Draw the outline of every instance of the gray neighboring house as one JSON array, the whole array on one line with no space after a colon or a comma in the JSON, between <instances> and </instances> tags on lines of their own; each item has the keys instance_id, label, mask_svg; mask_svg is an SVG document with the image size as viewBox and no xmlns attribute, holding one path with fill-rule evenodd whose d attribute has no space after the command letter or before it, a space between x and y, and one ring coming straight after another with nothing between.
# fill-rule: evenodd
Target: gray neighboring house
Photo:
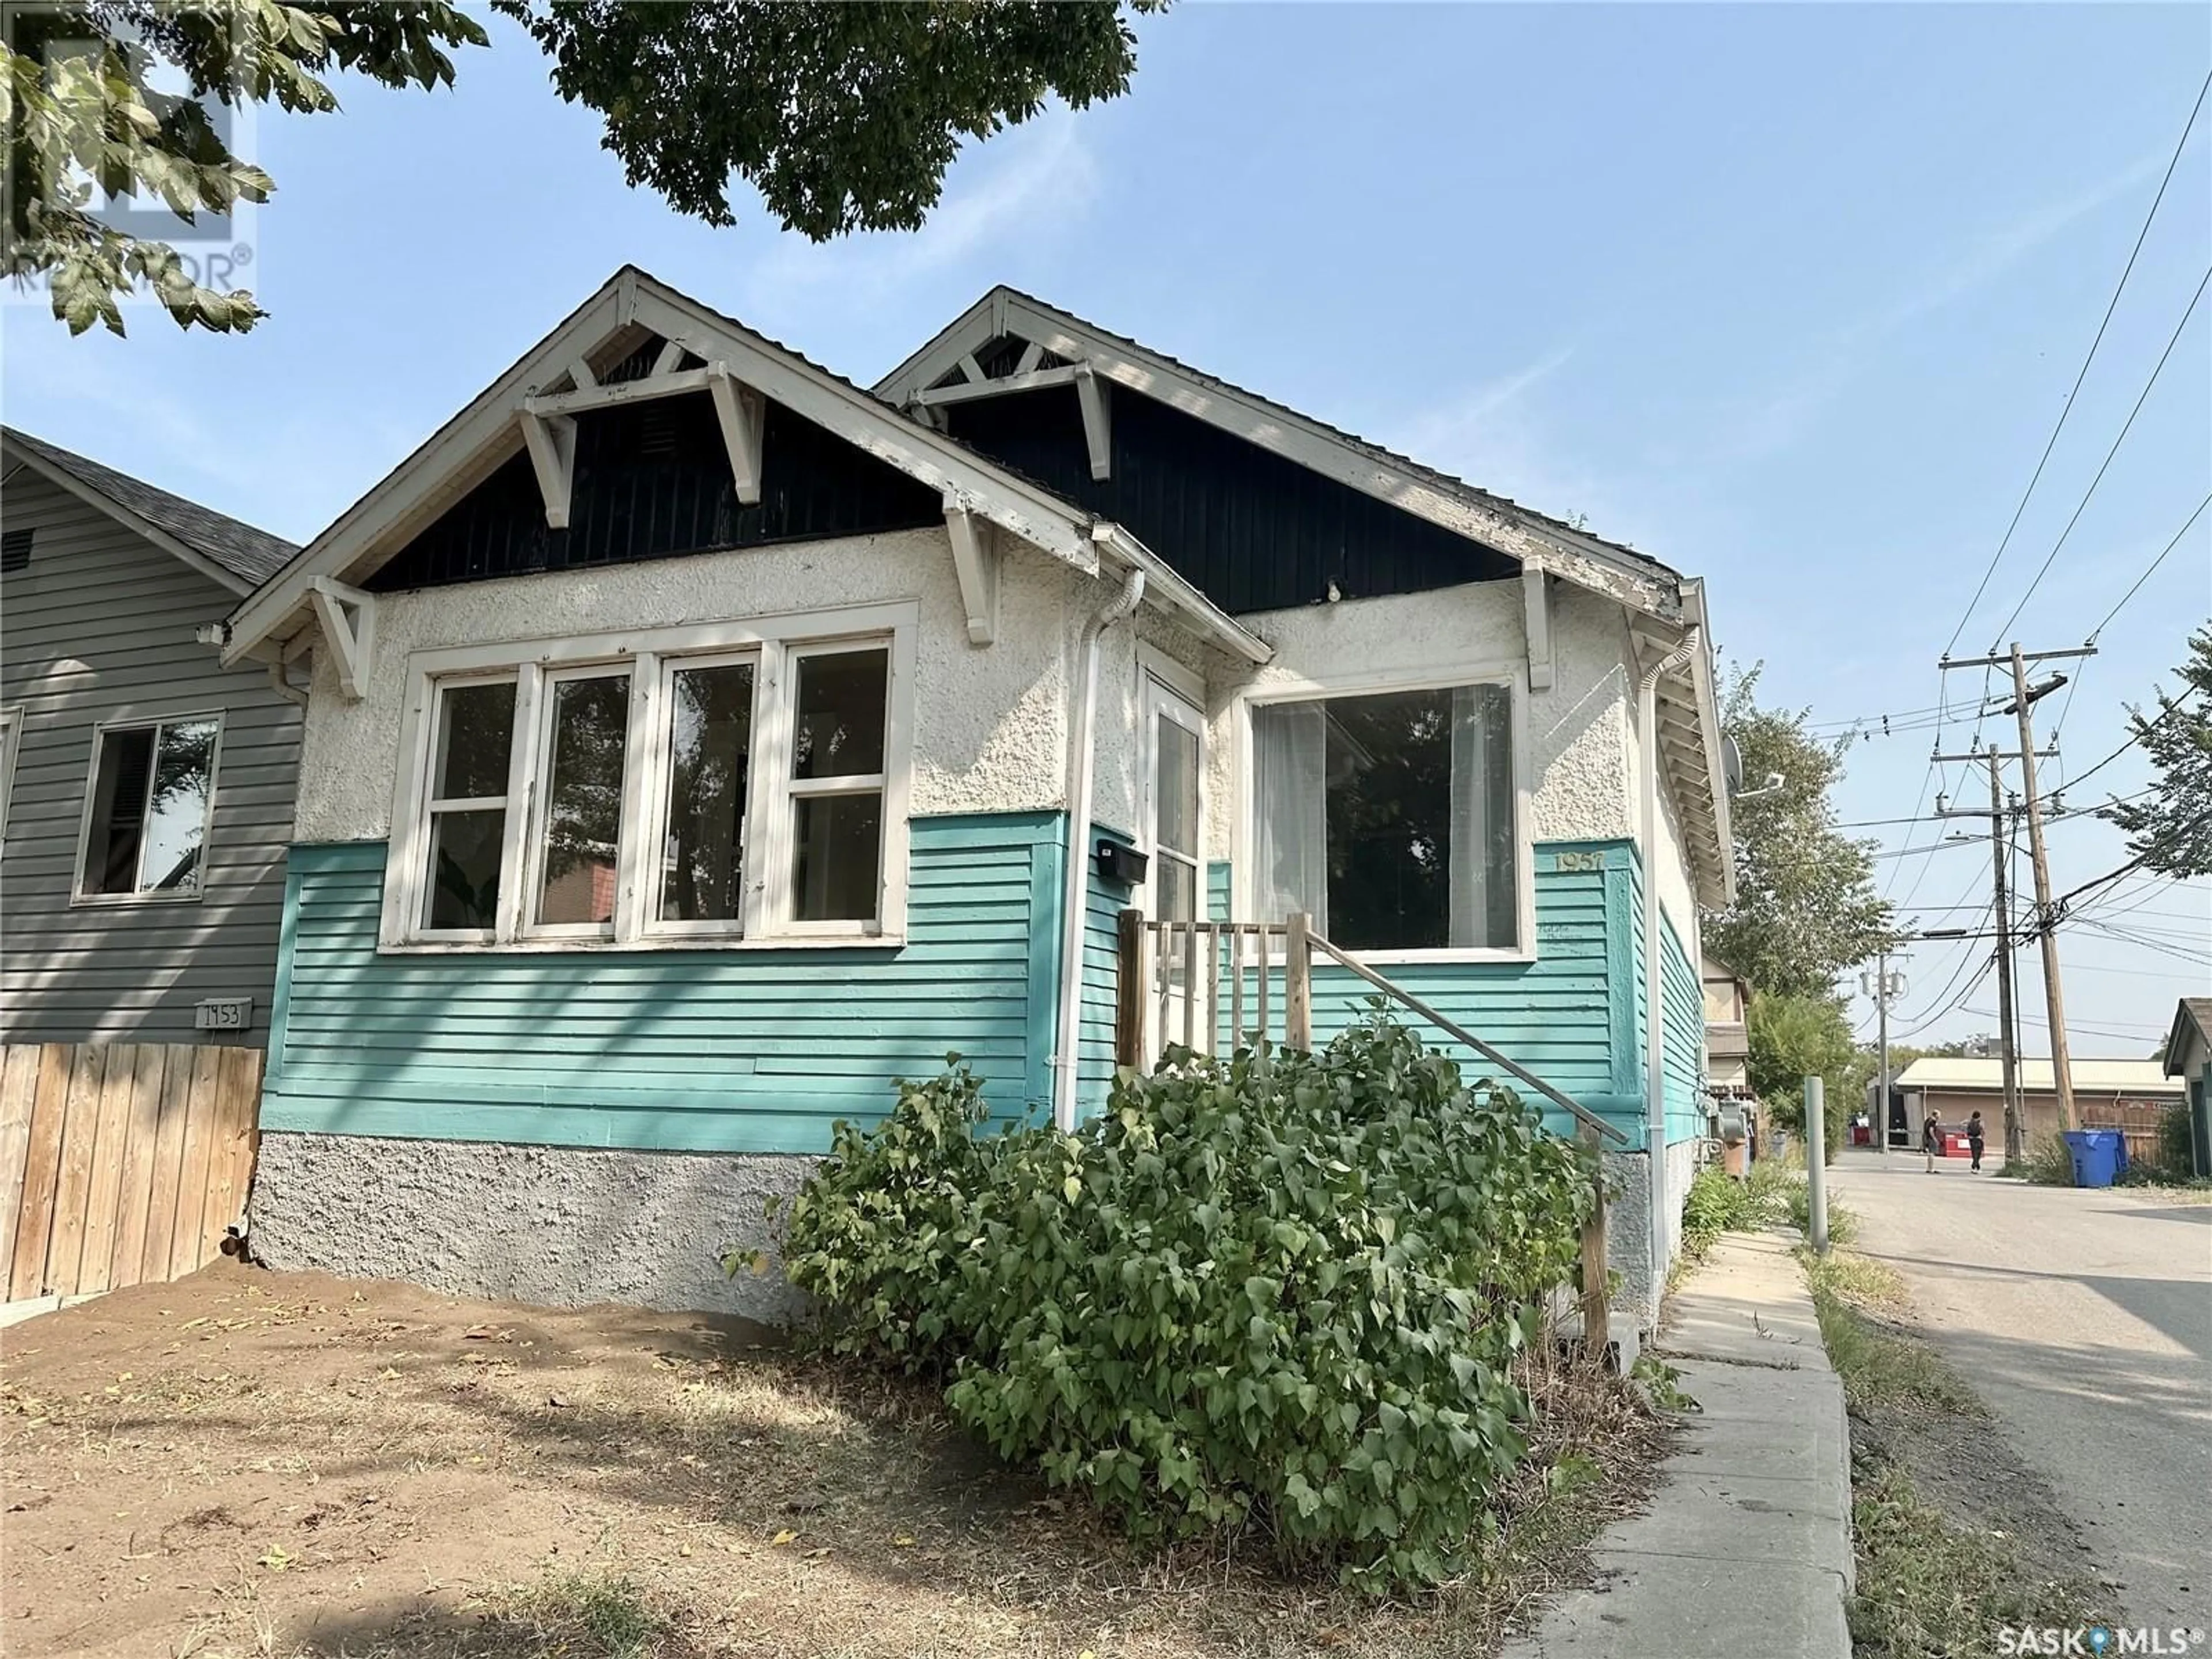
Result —
<instances>
[{"instance_id":1,"label":"gray neighboring house","mask_svg":"<svg viewBox=\"0 0 2212 1659\"><path fill-rule=\"evenodd\" d=\"M276 978L304 696L280 687L281 672L225 671L202 635L294 555L294 544L21 432L0 427L0 1042L264 1041ZM251 1014L234 1030L196 1030L196 1007L204 1000L234 1005L211 1018L240 1018L240 999L251 999Z\"/></svg>"}]
</instances>

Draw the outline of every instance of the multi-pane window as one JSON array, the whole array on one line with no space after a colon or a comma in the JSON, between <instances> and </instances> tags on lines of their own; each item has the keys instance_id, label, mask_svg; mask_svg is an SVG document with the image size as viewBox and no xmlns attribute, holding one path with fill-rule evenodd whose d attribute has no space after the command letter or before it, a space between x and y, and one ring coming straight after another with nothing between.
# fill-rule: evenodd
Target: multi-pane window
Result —
<instances>
[{"instance_id":1,"label":"multi-pane window","mask_svg":"<svg viewBox=\"0 0 2212 1659\"><path fill-rule=\"evenodd\" d=\"M421 927L441 933L489 933L495 927L500 896L515 703L515 682L511 677L501 681L448 684L440 686L428 811L428 852Z\"/></svg>"},{"instance_id":2,"label":"multi-pane window","mask_svg":"<svg viewBox=\"0 0 2212 1659\"><path fill-rule=\"evenodd\" d=\"M103 729L98 733L77 884L79 897L195 897L200 893L221 723L212 716Z\"/></svg>"},{"instance_id":3,"label":"multi-pane window","mask_svg":"<svg viewBox=\"0 0 2212 1659\"><path fill-rule=\"evenodd\" d=\"M893 641L878 639L811 645L766 638L738 648L704 649L705 630L664 630L622 659L562 661L559 647L507 670L469 669L447 678L426 673L427 749L410 762L422 780L414 832L396 834L384 937L386 944L672 941L786 935L872 936L884 932L891 823Z\"/></svg>"},{"instance_id":4,"label":"multi-pane window","mask_svg":"<svg viewBox=\"0 0 2212 1659\"><path fill-rule=\"evenodd\" d=\"M1254 884L1262 915L1271 919L1304 909L1316 929L1342 947L1364 950L1513 949L1521 943L1510 692L1502 684L1477 684L1270 703L1254 708L1252 720L1255 795Z\"/></svg>"}]
</instances>

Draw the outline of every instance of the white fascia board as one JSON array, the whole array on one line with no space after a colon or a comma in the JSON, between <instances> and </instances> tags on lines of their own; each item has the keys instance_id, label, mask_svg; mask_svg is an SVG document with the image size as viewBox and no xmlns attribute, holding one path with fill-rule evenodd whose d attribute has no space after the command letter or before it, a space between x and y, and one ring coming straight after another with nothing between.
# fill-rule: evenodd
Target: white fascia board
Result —
<instances>
[{"instance_id":1,"label":"white fascia board","mask_svg":"<svg viewBox=\"0 0 2212 1659\"><path fill-rule=\"evenodd\" d=\"M318 575L361 582L390 550L523 447L518 414L523 400L634 324L709 362L723 362L737 380L942 494L952 495L1011 534L1090 574L1098 568L1085 518L1064 503L787 351L632 269L627 267L465 408L232 614L225 664L266 654L265 643L307 624L308 586Z\"/></svg>"},{"instance_id":2,"label":"white fascia board","mask_svg":"<svg viewBox=\"0 0 2212 1659\"><path fill-rule=\"evenodd\" d=\"M1092 537L1125 566L1145 572L1146 586L1143 602L1174 616L1208 644L1240 660L1256 665L1273 660L1274 648L1242 626L1167 563L1119 525L1103 521L1093 527Z\"/></svg>"},{"instance_id":3,"label":"white fascia board","mask_svg":"<svg viewBox=\"0 0 2212 1659\"><path fill-rule=\"evenodd\" d=\"M19 462L58 487L99 511L234 594L243 596L253 592L252 584L64 470L28 450L10 449L10 454Z\"/></svg>"},{"instance_id":4,"label":"white fascia board","mask_svg":"<svg viewBox=\"0 0 2212 1659\"><path fill-rule=\"evenodd\" d=\"M1723 747L1723 734L1714 672L1713 635L1707 610L1704 579L1686 577L1682 584L1683 606L1689 621L1701 628L1703 642L1692 665L1692 684L1705 763L1705 792L1712 805L1714 846L1711 850L1717 866L1716 892L1705 901L1708 908L1724 909L1734 904L1735 894L1732 815Z\"/></svg>"},{"instance_id":5,"label":"white fascia board","mask_svg":"<svg viewBox=\"0 0 2212 1659\"><path fill-rule=\"evenodd\" d=\"M1000 288L971 307L877 385L878 395L901 404L998 333L1012 333L1064 358L1088 363L1097 374L1220 428L1294 463L1526 562L1539 562L1562 578L1649 616L1674 623L1681 611L1675 582L1636 568L1594 539L1540 525L1393 467L1312 419L1230 386L1202 382L1178 364L1102 333L1018 293Z\"/></svg>"}]
</instances>

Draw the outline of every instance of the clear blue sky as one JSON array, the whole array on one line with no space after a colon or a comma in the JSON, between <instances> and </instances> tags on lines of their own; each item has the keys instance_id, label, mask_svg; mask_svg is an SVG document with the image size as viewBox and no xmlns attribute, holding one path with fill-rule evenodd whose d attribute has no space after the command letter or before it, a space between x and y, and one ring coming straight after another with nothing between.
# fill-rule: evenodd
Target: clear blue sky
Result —
<instances>
[{"instance_id":1,"label":"clear blue sky","mask_svg":"<svg viewBox=\"0 0 2212 1659\"><path fill-rule=\"evenodd\" d=\"M127 341L67 337L17 304L3 313L6 419L299 539L312 535L626 259L854 377L872 380L994 282L1006 280L1204 367L1706 577L1726 654L1765 662L1766 692L1826 721L1935 703L1935 667L2055 421L2212 57L2212 15L2202 7L1189 6L1146 21L1133 94L1079 117L1060 111L963 156L927 229L818 247L777 232L749 204L738 228L714 232L626 187L590 116L554 99L538 54L504 24L437 97L347 85L339 117L260 119L256 144L281 190L257 224L254 286L274 315L246 339L191 338L141 313ZM2014 630L2029 647L2075 644L2212 488L2212 296L2207 296L2106 479ZM2070 424L1960 652L1982 649L2057 537L2212 258L2212 109L2197 127ZM2182 994L2212 981L2212 893L2133 882L2110 907L2167 951L2075 927L2063 936L2075 1053L2148 1054ZM2143 699L2212 610L2212 513L2102 636L2063 729L2063 766L2080 772L2120 744L2122 702ZM1855 748L1840 805L1850 821L1907 817L1919 801L1931 732L1923 727ZM1961 848L1884 863L1893 896L1934 907L1985 899L1988 857ZM1899 1024L1939 1011L1973 975L1962 945L1919 945ZM2051 832L2062 890L2120 862L2115 834L2085 817ZM1993 1030L1986 982L1926 1035ZM2147 775L2131 754L2095 780L2128 793ZM2022 990L2042 1017L2032 952ZM1867 830L1896 849L1905 825Z\"/></svg>"}]
</instances>

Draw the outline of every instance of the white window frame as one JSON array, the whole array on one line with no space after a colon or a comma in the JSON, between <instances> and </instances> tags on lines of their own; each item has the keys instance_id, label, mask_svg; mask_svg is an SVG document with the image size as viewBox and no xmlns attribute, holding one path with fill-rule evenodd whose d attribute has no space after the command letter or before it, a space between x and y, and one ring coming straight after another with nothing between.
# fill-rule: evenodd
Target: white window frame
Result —
<instances>
[{"instance_id":1,"label":"white window frame","mask_svg":"<svg viewBox=\"0 0 2212 1659\"><path fill-rule=\"evenodd\" d=\"M22 727L23 710L20 705L0 707L0 842L4 842L14 775Z\"/></svg>"},{"instance_id":2,"label":"white window frame","mask_svg":"<svg viewBox=\"0 0 2212 1659\"><path fill-rule=\"evenodd\" d=\"M213 843L213 828L220 775L225 711L219 708L143 716L119 716L100 722L94 727L80 816L80 823L72 870L70 906L76 908L198 903L204 898ZM160 731L165 727L212 720L216 729L210 751L208 793L202 829L200 878L190 891L136 891L126 893L92 893L85 890L86 867L101 756L109 732L152 729L155 733L153 765L158 769Z\"/></svg>"},{"instance_id":3,"label":"white window frame","mask_svg":"<svg viewBox=\"0 0 2212 1659\"><path fill-rule=\"evenodd\" d=\"M1195 864L1194 904L1195 919L1205 921L1210 915L1208 837L1209 781L1211 739L1203 678L1150 647L1140 644L1138 654L1139 691L1138 706L1142 731L1138 748L1139 768L1138 847L1147 854L1147 875L1134 897L1146 916L1157 918L1158 867L1161 855L1158 843L1158 720L1164 715L1191 733L1196 738L1198 782L1194 858Z\"/></svg>"},{"instance_id":4,"label":"white window frame","mask_svg":"<svg viewBox=\"0 0 2212 1659\"><path fill-rule=\"evenodd\" d=\"M906 919L918 603L911 601L592 635L490 643L417 651L409 659L378 948L387 952L799 948L903 944ZM737 923L656 921L671 761L667 676L675 670L744 661L754 662L754 712L748 768L744 911ZM605 925L551 927L534 925L550 728L549 681L624 671L631 680L614 921ZM517 684L498 923L489 933L435 932L421 926L427 871L428 802L439 687L501 680L512 674ZM812 654L875 647L889 654L884 773L865 779L790 780L790 729L796 690L795 659ZM855 793L880 788L884 825L874 921L799 922L792 920L792 804L799 793Z\"/></svg>"},{"instance_id":5,"label":"white window frame","mask_svg":"<svg viewBox=\"0 0 2212 1659\"><path fill-rule=\"evenodd\" d=\"M489 944L496 935L496 929L432 928L425 920L429 889L427 864L433 809L489 811L496 805L502 812L502 877L517 847L517 822L523 816L520 790L528 774L511 745L507 793L498 797L432 797L430 781L434 763L438 694L478 686L512 684L516 685L514 730L523 729L524 690L514 671L502 672L463 673L442 678L428 688L430 695L424 711L423 755L413 854L417 866L408 919L409 933L422 940L456 945ZM503 879L499 899L499 914L506 915L514 897Z\"/></svg>"},{"instance_id":6,"label":"white window frame","mask_svg":"<svg viewBox=\"0 0 2212 1659\"><path fill-rule=\"evenodd\" d=\"M1514 841L1516 940L1510 946L1370 949L1353 952L1364 962L1376 965L1423 963L1533 963L1539 954L1535 919L1532 773L1528 714L1528 694L1525 661L1499 660L1332 674L1324 678L1288 678L1238 690L1232 700L1228 720L1236 748L1237 808L1231 824L1232 889L1237 916L1256 916L1258 902L1251 867L1256 804L1251 710L1256 706L1401 692L1442 690L1462 686L1499 685L1509 690L1511 755L1514 774Z\"/></svg>"}]
</instances>

